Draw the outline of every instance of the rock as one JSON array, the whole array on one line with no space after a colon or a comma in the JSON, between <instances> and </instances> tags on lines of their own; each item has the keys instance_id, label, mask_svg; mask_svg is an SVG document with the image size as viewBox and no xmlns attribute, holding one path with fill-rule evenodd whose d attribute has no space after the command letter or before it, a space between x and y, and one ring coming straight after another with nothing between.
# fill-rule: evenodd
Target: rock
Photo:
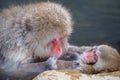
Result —
<instances>
[{"instance_id":1,"label":"rock","mask_svg":"<svg viewBox=\"0 0 120 80\"><path fill-rule=\"evenodd\" d=\"M91 74L85 74L78 72L80 71L72 70L53 70L49 71L46 71L40 74L32 80L120 80L120 71L118 71L106 73Z\"/></svg>"}]
</instances>

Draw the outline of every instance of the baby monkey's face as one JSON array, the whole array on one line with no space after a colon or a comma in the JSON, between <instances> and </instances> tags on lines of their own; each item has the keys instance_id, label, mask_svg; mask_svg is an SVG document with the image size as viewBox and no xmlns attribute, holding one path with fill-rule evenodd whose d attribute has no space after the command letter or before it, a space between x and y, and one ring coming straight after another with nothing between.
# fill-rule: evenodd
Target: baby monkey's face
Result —
<instances>
[{"instance_id":1,"label":"baby monkey's face","mask_svg":"<svg viewBox=\"0 0 120 80\"><path fill-rule=\"evenodd\" d=\"M117 50L107 45L98 45L100 46L85 47L79 47L77 50L77 48L70 51L68 51L68 53L69 55L64 56L66 59L67 61L67 59L70 60L70 57L72 61L74 59L75 60L75 64L73 64L73 68L76 69L77 69L84 73L91 73L106 72L120 70L120 55L117 51ZM72 53L72 54L70 53L71 51Z\"/></svg>"}]
</instances>

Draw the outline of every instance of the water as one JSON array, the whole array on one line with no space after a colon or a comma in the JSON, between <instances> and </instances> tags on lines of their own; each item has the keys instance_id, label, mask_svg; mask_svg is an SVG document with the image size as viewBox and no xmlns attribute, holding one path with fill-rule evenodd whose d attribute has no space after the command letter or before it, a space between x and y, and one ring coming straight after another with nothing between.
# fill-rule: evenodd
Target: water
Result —
<instances>
[{"instance_id":1,"label":"water","mask_svg":"<svg viewBox=\"0 0 120 80\"><path fill-rule=\"evenodd\" d=\"M77 9L76 7L75 11L73 8L72 10L74 10L74 11L72 11L77 13L73 13L73 17L75 21L75 25L74 26L75 28L73 34L73 38L72 36L71 41L73 44L80 45L87 45L104 44L102 43L106 44L110 44L114 45L118 43L120 40L120 9L120 1L116 0L95 0L87 1L89 0L79 1L78 5L79 4L83 4L78 7L82 7Z\"/></svg>"},{"instance_id":2,"label":"water","mask_svg":"<svg viewBox=\"0 0 120 80\"><path fill-rule=\"evenodd\" d=\"M70 39L70 43L76 45L80 46L85 45L94 45L107 44L112 46L116 48L120 51L120 0L75 0L73 3L72 0L65 0L67 1L61 0L63 4L64 5L71 9L70 10L73 16L74 26L74 30L72 34Z\"/></svg>"},{"instance_id":3,"label":"water","mask_svg":"<svg viewBox=\"0 0 120 80\"><path fill-rule=\"evenodd\" d=\"M57 2L62 4L68 8L72 14L73 19L74 23L74 30L71 36L70 41L71 44L80 45L92 45L105 44L109 44L115 46L119 46L118 49L120 46L120 13L120 0L74 0L76 1L70 0L48 0L50 1ZM4 8L14 4L16 5L19 4L26 4L31 2L44 1L49 1L47 0L2 0L0 3L0 8Z\"/></svg>"}]
</instances>

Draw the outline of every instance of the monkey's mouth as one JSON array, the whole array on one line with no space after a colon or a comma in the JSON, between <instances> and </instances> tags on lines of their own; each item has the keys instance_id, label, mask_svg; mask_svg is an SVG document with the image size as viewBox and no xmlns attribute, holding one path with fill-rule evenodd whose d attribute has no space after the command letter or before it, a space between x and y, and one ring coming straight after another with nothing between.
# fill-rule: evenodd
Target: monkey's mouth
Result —
<instances>
[{"instance_id":1,"label":"monkey's mouth","mask_svg":"<svg viewBox=\"0 0 120 80\"><path fill-rule=\"evenodd\" d=\"M83 55L83 61L82 59L83 63L90 65L93 65L98 61L97 48L93 48L87 52L86 51Z\"/></svg>"}]
</instances>

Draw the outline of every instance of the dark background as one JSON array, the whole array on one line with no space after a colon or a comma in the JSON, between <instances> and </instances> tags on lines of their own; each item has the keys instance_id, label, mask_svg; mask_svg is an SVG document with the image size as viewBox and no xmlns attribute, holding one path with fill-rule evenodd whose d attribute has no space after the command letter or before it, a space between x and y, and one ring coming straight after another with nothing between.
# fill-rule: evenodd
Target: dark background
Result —
<instances>
[{"instance_id":1,"label":"dark background","mask_svg":"<svg viewBox=\"0 0 120 80\"><path fill-rule=\"evenodd\" d=\"M50 1L59 3L63 5L69 9L72 14L73 19L74 23L74 30L70 39L70 43L76 45L80 46L85 45L92 45L107 44L112 46L120 50L120 0L49 0ZM0 9L5 8L11 5L26 4L35 2L48 1L48 0L0 0Z\"/></svg>"}]
</instances>

